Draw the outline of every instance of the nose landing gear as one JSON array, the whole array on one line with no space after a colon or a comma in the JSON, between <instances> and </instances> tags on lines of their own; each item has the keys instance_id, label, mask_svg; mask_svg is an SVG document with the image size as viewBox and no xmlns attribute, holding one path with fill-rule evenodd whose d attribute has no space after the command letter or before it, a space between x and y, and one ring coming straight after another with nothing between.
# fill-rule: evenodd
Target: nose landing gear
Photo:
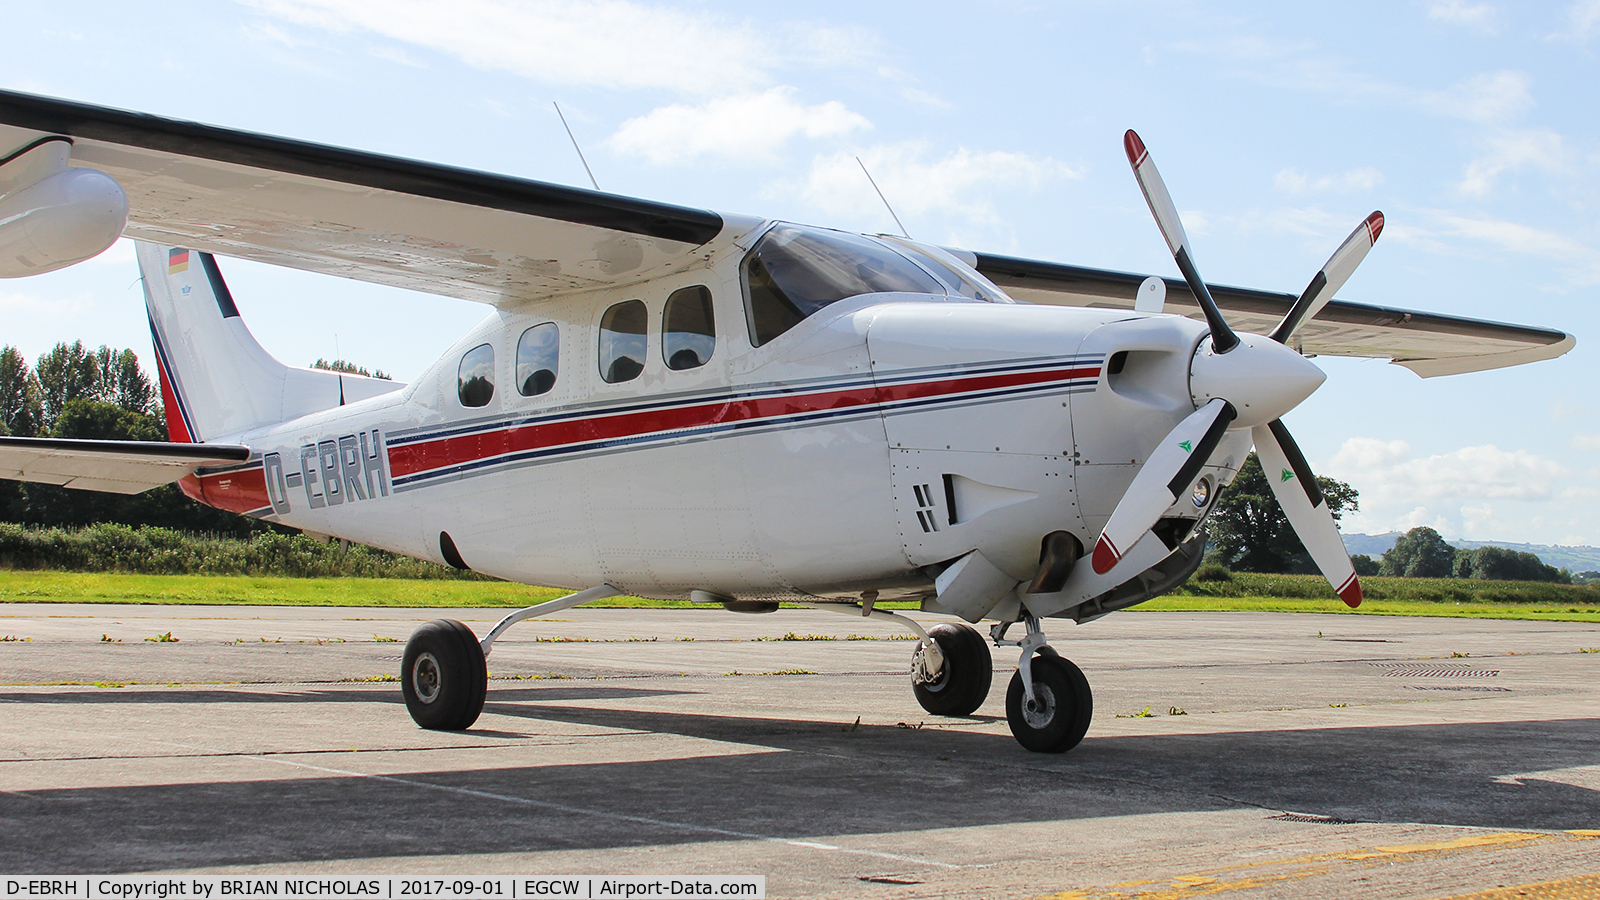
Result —
<instances>
[{"instance_id":1,"label":"nose landing gear","mask_svg":"<svg viewBox=\"0 0 1600 900\"><path fill-rule=\"evenodd\" d=\"M1076 665L1060 656L1049 646L1036 617L1026 614L1024 621L1028 632L1022 640L1007 640L1004 636L1011 623L996 624L991 633L996 646L1017 646L1021 652L1017 670L1008 687L1006 702L1008 724L1015 738L1026 749L1037 752L1060 753L1072 749L1083 739L1091 722L1093 709L1092 695L1087 679Z\"/></svg>"}]
</instances>

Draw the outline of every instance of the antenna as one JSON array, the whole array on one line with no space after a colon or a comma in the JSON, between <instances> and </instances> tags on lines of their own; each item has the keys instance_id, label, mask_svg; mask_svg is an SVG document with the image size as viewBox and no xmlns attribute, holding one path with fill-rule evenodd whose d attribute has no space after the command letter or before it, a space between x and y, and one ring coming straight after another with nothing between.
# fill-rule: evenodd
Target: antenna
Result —
<instances>
[{"instance_id":1,"label":"antenna","mask_svg":"<svg viewBox=\"0 0 1600 900\"><path fill-rule=\"evenodd\" d=\"M557 102L553 101L553 105L555 108L584 167L591 181L591 183L596 191L600 190L596 180L584 156L578 143Z\"/></svg>"},{"instance_id":2,"label":"antenna","mask_svg":"<svg viewBox=\"0 0 1600 900\"><path fill-rule=\"evenodd\" d=\"M856 160L876 192L905 237L911 240L911 237L878 186L861 160L857 155Z\"/></svg>"}]
</instances>

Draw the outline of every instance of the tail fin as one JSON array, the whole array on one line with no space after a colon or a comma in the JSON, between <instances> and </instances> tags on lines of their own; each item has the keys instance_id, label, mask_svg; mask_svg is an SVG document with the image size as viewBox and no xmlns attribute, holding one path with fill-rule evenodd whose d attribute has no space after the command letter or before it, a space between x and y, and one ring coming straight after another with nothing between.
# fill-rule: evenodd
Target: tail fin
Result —
<instances>
[{"instance_id":1,"label":"tail fin","mask_svg":"<svg viewBox=\"0 0 1600 900\"><path fill-rule=\"evenodd\" d=\"M170 441L192 443L211 441L399 389L402 383L332 372L285 366L263 349L246 328L214 258L207 253L137 241L137 255L142 275Z\"/></svg>"}]
</instances>

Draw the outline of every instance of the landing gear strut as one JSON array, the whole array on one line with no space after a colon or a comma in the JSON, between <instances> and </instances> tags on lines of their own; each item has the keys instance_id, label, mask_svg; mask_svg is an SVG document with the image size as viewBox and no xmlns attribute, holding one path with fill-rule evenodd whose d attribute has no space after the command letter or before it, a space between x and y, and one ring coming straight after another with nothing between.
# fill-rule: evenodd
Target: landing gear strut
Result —
<instances>
[{"instance_id":1,"label":"landing gear strut","mask_svg":"<svg viewBox=\"0 0 1600 900\"><path fill-rule=\"evenodd\" d=\"M1084 738L1091 720L1093 709L1092 695L1087 679L1073 662L1059 656L1048 644L1036 617L1025 615L1027 635L1019 641L1006 640L1004 634L1011 623L996 625L991 633L996 646L1017 646L1021 652L1017 670L1008 687L1006 702L1008 724L1014 736L1024 748L1037 752L1060 753L1072 749Z\"/></svg>"}]
</instances>

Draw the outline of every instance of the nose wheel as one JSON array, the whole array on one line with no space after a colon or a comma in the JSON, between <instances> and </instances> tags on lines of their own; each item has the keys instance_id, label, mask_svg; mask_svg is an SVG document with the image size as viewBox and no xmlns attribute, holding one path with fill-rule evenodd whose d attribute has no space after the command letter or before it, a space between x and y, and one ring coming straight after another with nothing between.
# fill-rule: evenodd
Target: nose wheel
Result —
<instances>
[{"instance_id":1,"label":"nose wheel","mask_svg":"<svg viewBox=\"0 0 1600 900\"><path fill-rule=\"evenodd\" d=\"M1055 753L1068 751L1079 744L1087 732L1093 713L1092 693L1086 678L1078 667L1049 647L1036 618L1028 615L1025 620L1029 634L1020 641L1010 641L1003 638L1009 623L996 626L992 635L997 646L1019 646L1021 653L1018 668L1008 686L1006 705L1008 725L1017 741L1029 751Z\"/></svg>"}]
</instances>

